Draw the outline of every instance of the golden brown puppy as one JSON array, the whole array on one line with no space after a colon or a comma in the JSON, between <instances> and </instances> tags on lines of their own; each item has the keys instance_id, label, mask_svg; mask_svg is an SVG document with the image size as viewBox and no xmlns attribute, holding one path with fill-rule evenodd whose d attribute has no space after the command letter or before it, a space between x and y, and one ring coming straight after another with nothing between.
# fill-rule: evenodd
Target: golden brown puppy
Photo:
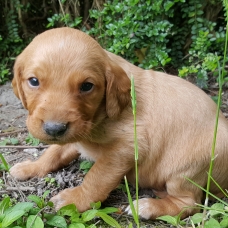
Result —
<instances>
[{"instance_id":1,"label":"golden brown puppy","mask_svg":"<svg viewBox=\"0 0 228 228\"><path fill-rule=\"evenodd\" d=\"M184 207L188 207L183 216L195 213L194 205L202 200L203 192L184 178L188 177L204 188L207 181L207 172L209 167L216 113L216 105L207 95L198 88L185 80L159 72L140 69L121 58L102 49L98 43L83 32L68 28L59 28L47 31L37 36L17 58L14 69L13 89L15 93L21 100L24 106L29 112L27 123L28 128L32 135L52 145L46 151L37 161L25 161L12 167L11 174L18 179L24 180L36 176L41 177L67 165L80 154L95 161L94 165L86 176L81 186L64 190L52 198L57 209L73 202L81 212L90 208L90 202L104 201L112 190L117 187L124 175L134 184L135 179L134 160L134 143L133 119L130 95L130 77L134 75L137 98L137 128L139 148L139 185L143 188L151 188L160 199L144 198L139 200L139 213L142 218L152 219L162 215L177 215ZM216 155L213 176L223 189L228 187L228 123L220 112L216 151ZM212 185L211 193L221 196L216 186Z\"/></svg>"}]
</instances>

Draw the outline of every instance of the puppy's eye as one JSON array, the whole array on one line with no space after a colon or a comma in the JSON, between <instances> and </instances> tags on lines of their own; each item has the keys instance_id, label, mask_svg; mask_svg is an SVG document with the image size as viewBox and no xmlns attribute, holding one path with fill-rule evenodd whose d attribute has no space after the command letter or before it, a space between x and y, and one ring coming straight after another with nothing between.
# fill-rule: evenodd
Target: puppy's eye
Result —
<instances>
[{"instance_id":1,"label":"puppy's eye","mask_svg":"<svg viewBox=\"0 0 228 228\"><path fill-rule=\"evenodd\" d=\"M32 77L28 79L28 82L30 86L34 87L38 87L39 85L39 80L37 78L33 77Z\"/></svg>"},{"instance_id":2,"label":"puppy's eye","mask_svg":"<svg viewBox=\"0 0 228 228\"><path fill-rule=\"evenodd\" d=\"M89 82L86 82L82 84L80 88L80 91L83 92L88 92L92 90L94 86L93 84Z\"/></svg>"}]
</instances>

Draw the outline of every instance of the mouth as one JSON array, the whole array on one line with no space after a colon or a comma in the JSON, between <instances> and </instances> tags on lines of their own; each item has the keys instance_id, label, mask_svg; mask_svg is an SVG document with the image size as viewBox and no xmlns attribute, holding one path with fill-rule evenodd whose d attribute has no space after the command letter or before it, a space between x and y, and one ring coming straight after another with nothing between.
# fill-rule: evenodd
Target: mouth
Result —
<instances>
[{"instance_id":1,"label":"mouth","mask_svg":"<svg viewBox=\"0 0 228 228\"><path fill-rule=\"evenodd\" d=\"M57 144L62 145L70 143L74 143L78 141L80 141L80 139L75 137L72 139L73 138L59 137L46 137L48 138L39 139L42 141L48 144Z\"/></svg>"},{"instance_id":2,"label":"mouth","mask_svg":"<svg viewBox=\"0 0 228 228\"><path fill-rule=\"evenodd\" d=\"M54 138L42 139L40 140L43 141L48 144L64 144L69 143L64 140L56 137L52 137Z\"/></svg>"}]
</instances>

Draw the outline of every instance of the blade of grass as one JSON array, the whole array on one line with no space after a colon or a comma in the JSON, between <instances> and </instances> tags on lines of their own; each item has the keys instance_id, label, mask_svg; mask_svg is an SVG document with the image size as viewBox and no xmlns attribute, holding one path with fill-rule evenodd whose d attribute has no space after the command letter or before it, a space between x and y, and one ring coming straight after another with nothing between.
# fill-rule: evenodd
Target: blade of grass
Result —
<instances>
[{"instance_id":1,"label":"blade of grass","mask_svg":"<svg viewBox=\"0 0 228 228\"><path fill-rule=\"evenodd\" d=\"M1 159L4 166L7 172L9 172L9 166L4 157L0 152L0 159Z\"/></svg>"},{"instance_id":2,"label":"blade of grass","mask_svg":"<svg viewBox=\"0 0 228 228\"><path fill-rule=\"evenodd\" d=\"M211 175L211 179L213 182L219 189L224 195L227 199L228 197L228 195L220 186Z\"/></svg>"},{"instance_id":3,"label":"blade of grass","mask_svg":"<svg viewBox=\"0 0 228 228\"><path fill-rule=\"evenodd\" d=\"M128 199L132 213L134 220L137 225L138 228L139 226L138 214L136 214L136 212L133 202L130 192L128 182L126 176L124 176L125 184L127 193Z\"/></svg>"},{"instance_id":4,"label":"blade of grass","mask_svg":"<svg viewBox=\"0 0 228 228\"><path fill-rule=\"evenodd\" d=\"M228 206L228 203L227 203L218 197L208 191L206 191L208 190L204 188L196 183L190 179L186 177L185 177L187 180L199 188L203 191L207 193L207 194L211 196L215 199L227 206ZM203 206L208 207L206 205Z\"/></svg>"},{"instance_id":5,"label":"blade of grass","mask_svg":"<svg viewBox=\"0 0 228 228\"><path fill-rule=\"evenodd\" d=\"M134 79L132 75L131 78L131 89L132 107L134 119L134 137L135 161L135 167L136 185L135 183L136 189L136 207L134 207L133 201L131 196L129 188L128 183L126 176L124 176L125 184L127 192L129 202L133 217L136 224L138 228L140 227L139 223L138 212L138 143L137 139L136 122L136 95L135 90Z\"/></svg>"},{"instance_id":6,"label":"blade of grass","mask_svg":"<svg viewBox=\"0 0 228 228\"><path fill-rule=\"evenodd\" d=\"M135 88L134 79L132 75L131 77L131 90L132 104L134 120L134 140L135 156L135 167L136 183L136 212L138 216L138 142L137 138L136 123L136 97Z\"/></svg>"}]
</instances>

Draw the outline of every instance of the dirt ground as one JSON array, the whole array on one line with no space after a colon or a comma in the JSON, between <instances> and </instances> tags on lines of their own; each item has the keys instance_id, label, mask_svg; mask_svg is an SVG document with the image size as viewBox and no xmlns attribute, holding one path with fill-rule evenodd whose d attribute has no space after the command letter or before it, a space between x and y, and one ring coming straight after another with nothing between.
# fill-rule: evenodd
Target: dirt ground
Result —
<instances>
[{"instance_id":1,"label":"dirt ground","mask_svg":"<svg viewBox=\"0 0 228 228\"><path fill-rule=\"evenodd\" d=\"M23 107L21 103L13 93L10 82L5 85L0 85L0 143L6 139L15 138L19 140L18 144L14 146L12 145L0 146L0 153L2 153L7 161L11 166L16 163L29 159L34 160L42 154L46 147L46 146L41 143L36 147L26 144L25 140L28 135L28 133L25 122L26 120L27 112ZM76 186L82 182L85 174L79 167L81 160L77 161L74 161L66 168L58 172L49 174L44 178L34 178L28 181L20 182L17 181L4 171L0 171L0 193L0 197L6 194L20 202L25 201L28 195L33 194L40 196L47 190L51 191L48 197L54 196L60 191L65 188ZM107 200L102 204L105 206L114 206L123 211L128 204L127 194L121 189L117 189L112 192ZM124 214L114 215L120 224L129 224L129 221L133 221L131 217L123 213ZM227 118L228 115L228 92L226 91L223 95L222 111ZM141 227L166 227L168 226L161 222L147 221L149 222L142 222ZM152 191L140 191L140 197L152 197ZM214 85L214 88L207 92L211 95L216 95L217 90ZM134 190L132 187L132 194L134 194ZM127 227L127 225L123 225L123 227ZM100 227L105 227L101 225Z\"/></svg>"}]
</instances>

